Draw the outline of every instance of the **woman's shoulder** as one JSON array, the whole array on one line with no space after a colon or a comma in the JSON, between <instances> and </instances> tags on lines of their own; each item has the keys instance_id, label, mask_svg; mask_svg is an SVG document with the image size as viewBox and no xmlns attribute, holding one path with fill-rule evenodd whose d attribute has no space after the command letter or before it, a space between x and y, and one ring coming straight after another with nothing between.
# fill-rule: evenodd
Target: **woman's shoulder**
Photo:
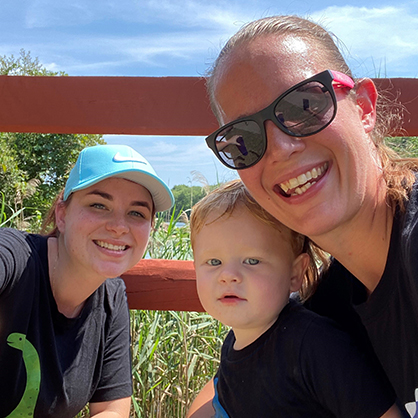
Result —
<instances>
[{"instance_id":1,"label":"woman's shoulder","mask_svg":"<svg viewBox=\"0 0 418 418\"><path fill-rule=\"evenodd\" d=\"M11 228L0 228L0 242L2 245L15 243L21 243L21 244L25 243L26 237L29 235L26 232Z\"/></svg>"},{"instance_id":2,"label":"woman's shoulder","mask_svg":"<svg viewBox=\"0 0 418 418\"><path fill-rule=\"evenodd\" d=\"M1 259L4 264L26 265L29 259L34 257L35 254L46 254L46 238L11 228L0 228L0 253Z\"/></svg>"},{"instance_id":3,"label":"woman's shoulder","mask_svg":"<svg viewBox=\"0 0 418 418\"><path fill-rule=\"evenodd\" d=\"M125 283L122 278L119 277L106 280L99 289L102 288L103 296L106 301L106 306L112 311L117 310L126 304L127 300L126 289Z\"/></svg>"},{"instance_id":4,"label":"woman's shoulder","mask_svg":"<svg viewBox=\"0 0 418 418\"><path fill-rule=\"evenodd\" d=\"M33 249L38 249L46 248L47 237L11 228L0 228L0 248L7 248L8 250L13 252L32 248Z\"/></svg>"},{"instance_id":5,"label":"woman's shoulder","mask_svg":"<svg viewBox=\"0 0 418 418\"><path fill-rule=\"evenodd\" d=\"M47 249L46 238L14 229L8 228L0 228L0 288L2 293L6 288L12 289L13 285L19 281L23 273L27 272L26 276L30 275L34 270L35 266L44 266L47 262Z\"/></svg>"}]
</instances>

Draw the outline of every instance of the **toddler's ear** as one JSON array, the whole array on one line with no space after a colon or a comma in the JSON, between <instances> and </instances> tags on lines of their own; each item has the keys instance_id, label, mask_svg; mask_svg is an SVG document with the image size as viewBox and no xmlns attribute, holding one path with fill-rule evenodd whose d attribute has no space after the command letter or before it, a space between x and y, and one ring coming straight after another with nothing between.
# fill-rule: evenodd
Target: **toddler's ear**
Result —
<instances>
[{"instance_id":1,"label":"toddler's ear","mask_svg":"<svg viewBox=\"0 0 418 418\"><path fill-rule=\"evenodd\" d=\"M309 264L310 258L308 254L302 253L294 260L293 265L291 281L290 286L290 291L293 292L299 291L302 285L303 279L306 271Z\"/></svg>"}]
</instances>

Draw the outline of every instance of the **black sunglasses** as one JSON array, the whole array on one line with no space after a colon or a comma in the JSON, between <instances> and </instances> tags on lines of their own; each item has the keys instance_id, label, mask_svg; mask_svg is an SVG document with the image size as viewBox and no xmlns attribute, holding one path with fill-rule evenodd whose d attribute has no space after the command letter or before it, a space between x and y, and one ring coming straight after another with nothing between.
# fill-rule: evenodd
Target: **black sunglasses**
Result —
<instances>
[{"instance_id":1,"label":"black sunglasses","mask_svg":"<svg viewBox=\"0 0 418 418\"><path fill-rule=\"evenodd\" d=\"M272 120L278 128L288 135L295 137L305 137L318 133L329 125L335 117L337 110L337 105L334 87L353 88L354 84L353 80L345 74L336 71L326 70L293 86L282 94L268 106L264 109L252 115L235 120L223 126L206 138L207 145L224 165L230 168L239 170L251 167L261 160L267 148L267 137L265 129L265 121Z\"/></svg>"}]
</instances>

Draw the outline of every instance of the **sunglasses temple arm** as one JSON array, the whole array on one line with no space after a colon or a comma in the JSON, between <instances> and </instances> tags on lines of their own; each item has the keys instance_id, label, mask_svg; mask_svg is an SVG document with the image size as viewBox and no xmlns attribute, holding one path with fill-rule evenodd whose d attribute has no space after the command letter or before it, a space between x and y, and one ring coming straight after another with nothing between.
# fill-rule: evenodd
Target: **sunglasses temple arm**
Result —
<instances>
[{"instance_id":1,"label":"sunglasses temple arm","mask_svg":"<svg viewBox=\"0 0 418 418\"><path fill-rule=\"evenodd\" d=\"M338 84L342 86L347 87L351 89L353 88L355 84L353 80L348 76L340 72L336 71L330 71L333 77L333 83Z\"/></svg>"}]
</instances>

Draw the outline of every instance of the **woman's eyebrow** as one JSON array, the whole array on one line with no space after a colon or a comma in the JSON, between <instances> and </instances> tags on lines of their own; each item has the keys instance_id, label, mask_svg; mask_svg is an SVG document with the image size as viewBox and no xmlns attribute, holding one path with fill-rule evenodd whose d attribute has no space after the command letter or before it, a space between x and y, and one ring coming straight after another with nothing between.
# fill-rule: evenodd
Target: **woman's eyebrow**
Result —
<instances>
[{"instance_id":1,"label":"woman's eyebrow","mask_svg":"<svg viewBox=\"0 0 418 418\"><path fill-rule=\"evenodd\" d=\"M101 191L97 189L95 189L87 193L87 195L98 195L105 199L112 201L114 200L112 195L111 195L108 193Z\"/></svg>"},{"instance_id":2,"label":"woman's eyebrow","mask_svg":"<svg viewBox=\"0 0 418 418\"><path fill-rule=\"evenodd\" d=\"M98 195L107 200L112 201L114 200L113 196L110 194L100 190L96 189L95 189L88 193L88 195ZM130 205L135 206L145 207L151 211L152 210L151 205L148 201L144 201L136 200L130 203Z\"/></svg>"},{"instance_id":3,"label":"woman's eyebrow","mask_svg":"<svg viewBox=\"0 0 418 418\"><path fill-rule=\"evenodd\" d=\"M134 206L138 206L145 207L151 211L151 206L149 202L147 201L135 201L131 202L131 205Z\"/></svg>"}]
</instances>

